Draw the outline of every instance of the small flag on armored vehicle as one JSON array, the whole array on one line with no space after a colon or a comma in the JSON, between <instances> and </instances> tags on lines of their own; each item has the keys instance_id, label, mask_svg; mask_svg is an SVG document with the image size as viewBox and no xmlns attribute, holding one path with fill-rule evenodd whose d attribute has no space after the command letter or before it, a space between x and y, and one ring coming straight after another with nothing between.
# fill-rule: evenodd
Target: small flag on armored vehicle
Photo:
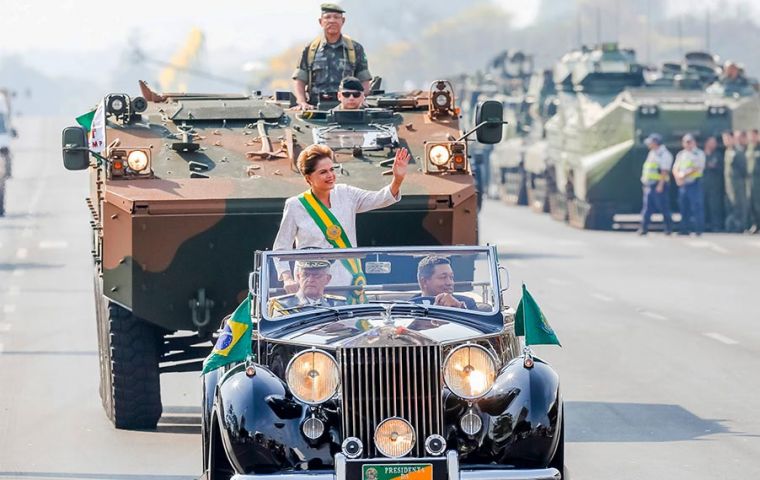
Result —
<instances>
[{"instance_id":1,"label":"small flag on armored vehicle","mask_svg":"<svg viewBox=\"0 0 760 480\"><path fill-rule=\"evenodd\" d=\"M251 310L251 299L250 294L237 308L228 320L215 345L210 355L204 360L202 374L203 374L230 363L244 361L251 352L251 331L252 327L250 314Z\"/></svg>"},{"instance_id":2,"label":"small flag on armored vehicle","mask_svg":"<svg viewBox=\"0 0 760 480\"><path fill-rule=\"evenodd\" d=\"M522 297L518 305L515 317L515 334L518 336L525 336L525 345L553 344L561 346L559 340L536 302L523 283L522 288Z\"/></svg>"}]
</instances>

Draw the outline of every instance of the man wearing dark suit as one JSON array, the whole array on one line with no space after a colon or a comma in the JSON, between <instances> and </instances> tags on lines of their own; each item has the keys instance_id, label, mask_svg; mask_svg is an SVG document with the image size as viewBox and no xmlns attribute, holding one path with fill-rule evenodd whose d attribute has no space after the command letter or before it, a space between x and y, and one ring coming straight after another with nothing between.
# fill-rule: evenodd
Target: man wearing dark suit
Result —
<instances>
[{"instance_id":1,"label":"man wearing dark suit","mask_svg":"<svg viewBox=\"0 0 760 480\"><path fill-rule=\"evenodd\" d=\"M422 295L409 299L416 303L428 304L472 310L477 310L476 302L470 297L454 294L454 273L448 258L436 255L429 255L421 260L418 266L417 276Z\"/></svg>"}]
</instances>

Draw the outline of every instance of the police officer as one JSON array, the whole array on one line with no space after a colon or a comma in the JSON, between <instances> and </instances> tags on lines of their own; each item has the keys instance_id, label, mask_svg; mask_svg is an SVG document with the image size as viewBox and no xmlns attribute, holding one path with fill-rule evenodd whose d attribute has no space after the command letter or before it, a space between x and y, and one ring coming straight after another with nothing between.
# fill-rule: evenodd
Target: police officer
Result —
<instances>
[{"instance_id":1,"label":"police officer","mask_svg":"<svg viewBox=\"0 0 760 480\"><path fill-rule=\"evenodd\" d=\"M649 150L648 154L643 165L641 179L643 192L642 221L638 234L647 235L652 214L656 209L662 213L664 220L664 231L666 235L670 235L672 231L672 223L669 202L669 186L670 172L673 162L673 156L662 143L662 136L657 133L652 133L643 141Z\"/></svg>"},{"instance_id":2,"label":"police officer","mask_svg":"<svg viewBox=\"0 0 760 480\"><path fill-rule=\"evenodd\" d=\"M723 165L723 155L719 152L717 139L713 136L709 136L704 142L705 166L703 178L704 202L708 230L714 232L721 232L724 228L724 211L725 195Z\"/></svg>"},{"instance_id":3,"label":"police officer","mask_svg":"<svg viewBox=\"0 0 760 480\"><path fill-rule=\"evenodd\" d=\"M321 12L319 23L324 32L304 48L298 66L293 75L296 104L296 109L307 110L312 109L318 102L320 93L337 92L341 79L348 76L354 76L362 82L363 92L367 92L371 78L364 49L360 44L340 32L345 22L344 11L338 4L325 3L321 5Z\"/></svg>"},{"instance_id":4,"label":"police officer","mask_svg":"<svg viewBox=\"0 0 760 480\"><path fill-rule=\"evenodd\" d=\"M332 307L346 304L346 297L325 294L324 290L332 278L330 271L330 262L325 260L297 260L296 264L295 273L299 287L296 293L270 299L269 304L270 315L283 315L296 313L307 306L323 306Z\"/></svg>"},{"instance_id":5,"label":"police officer","mask_svg":"<svg viewBox=\"0 0 760 480\"><path fill-rule=\"evenodd\" d=\"M746 152L748 171L748 189L750 217L750 233L757 233L760 228L760 133L757 128L750 131L748 146Z\"/></svg>"},{"instance_id":6,"label":"police officer","mask_svg":"<svg viewBox=\"0 0 760 480\"><path fill-rule=\"evenodd\" d=\"M679 234L686 235L692 232L692 227L697 236L701 235L704 229L704 211L702 183L702 178L705 165L705 155L696 145L696 140L691 134L687 134L682 137L682 149L676 156L672 171L678 188L678 197L681 216L681 222Z\"/></svg>"},{"instance_id":7,"label":"police officer","mask_svg":"<svg viewBox=\"0 0 760 480\"><path fill-rule=\"evenodd\" d=\"M722 139L725 147L724 158L724 172L726 196L726 214L725 227L728 232L742 232L746 228L747 218L747 164L744 150L737 143L736 138L741 139L741 135L735 135L729 131L722 133Z\"/></svg>"}]
</instances>

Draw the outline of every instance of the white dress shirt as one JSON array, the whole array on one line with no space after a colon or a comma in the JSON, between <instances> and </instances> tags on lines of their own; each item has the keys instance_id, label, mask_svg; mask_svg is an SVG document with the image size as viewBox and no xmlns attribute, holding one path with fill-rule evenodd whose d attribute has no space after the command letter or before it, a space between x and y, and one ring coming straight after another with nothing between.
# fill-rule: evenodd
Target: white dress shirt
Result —
<instances>
[{"instance_id":1,"label":"white dress shirt","mask_svg":"<svg viewBox=\"0 0 760 480\"><path fill-rule=\"evenodd\" d=\"M356 247L356 214L365 212L391 205L399 201L401 197L400 192L397 197L392 196L389 185L377 191L370 191L344 184L337 184L330 192L330 211L340 224L352 246ZM292 250L295 242L295 249L309 248L334 248L325 237L323 232L311 217L297 196L286 199L281 224L273 246L273 250ZM350 272L338 261L334 261L331 267L331 273L332 277L330 285L349 285L353 278ZM279 279L284 271L289 271L288 262L279 262L276 266Z\"/></svg>"}]
</instances>

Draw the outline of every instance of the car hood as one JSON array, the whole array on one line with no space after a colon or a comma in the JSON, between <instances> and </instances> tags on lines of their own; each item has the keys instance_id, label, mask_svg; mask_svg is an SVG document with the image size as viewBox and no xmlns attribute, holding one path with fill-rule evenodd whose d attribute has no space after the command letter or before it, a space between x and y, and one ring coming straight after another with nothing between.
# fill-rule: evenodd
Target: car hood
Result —
<instances>
[{"instance_id":1,"label":"car hood","mask_svg":"<svg viewBox=\"0 0 760 480\"><path fill-rule=\"evenodd\" d=\"M342 347L372 347L417 346L433 345L482 336L484 331L456 322L426 317L394 316L392 320L376 317L356 317L313 326L284 335L279 339L317 346Z\"/></svg>"}]
</instances>

